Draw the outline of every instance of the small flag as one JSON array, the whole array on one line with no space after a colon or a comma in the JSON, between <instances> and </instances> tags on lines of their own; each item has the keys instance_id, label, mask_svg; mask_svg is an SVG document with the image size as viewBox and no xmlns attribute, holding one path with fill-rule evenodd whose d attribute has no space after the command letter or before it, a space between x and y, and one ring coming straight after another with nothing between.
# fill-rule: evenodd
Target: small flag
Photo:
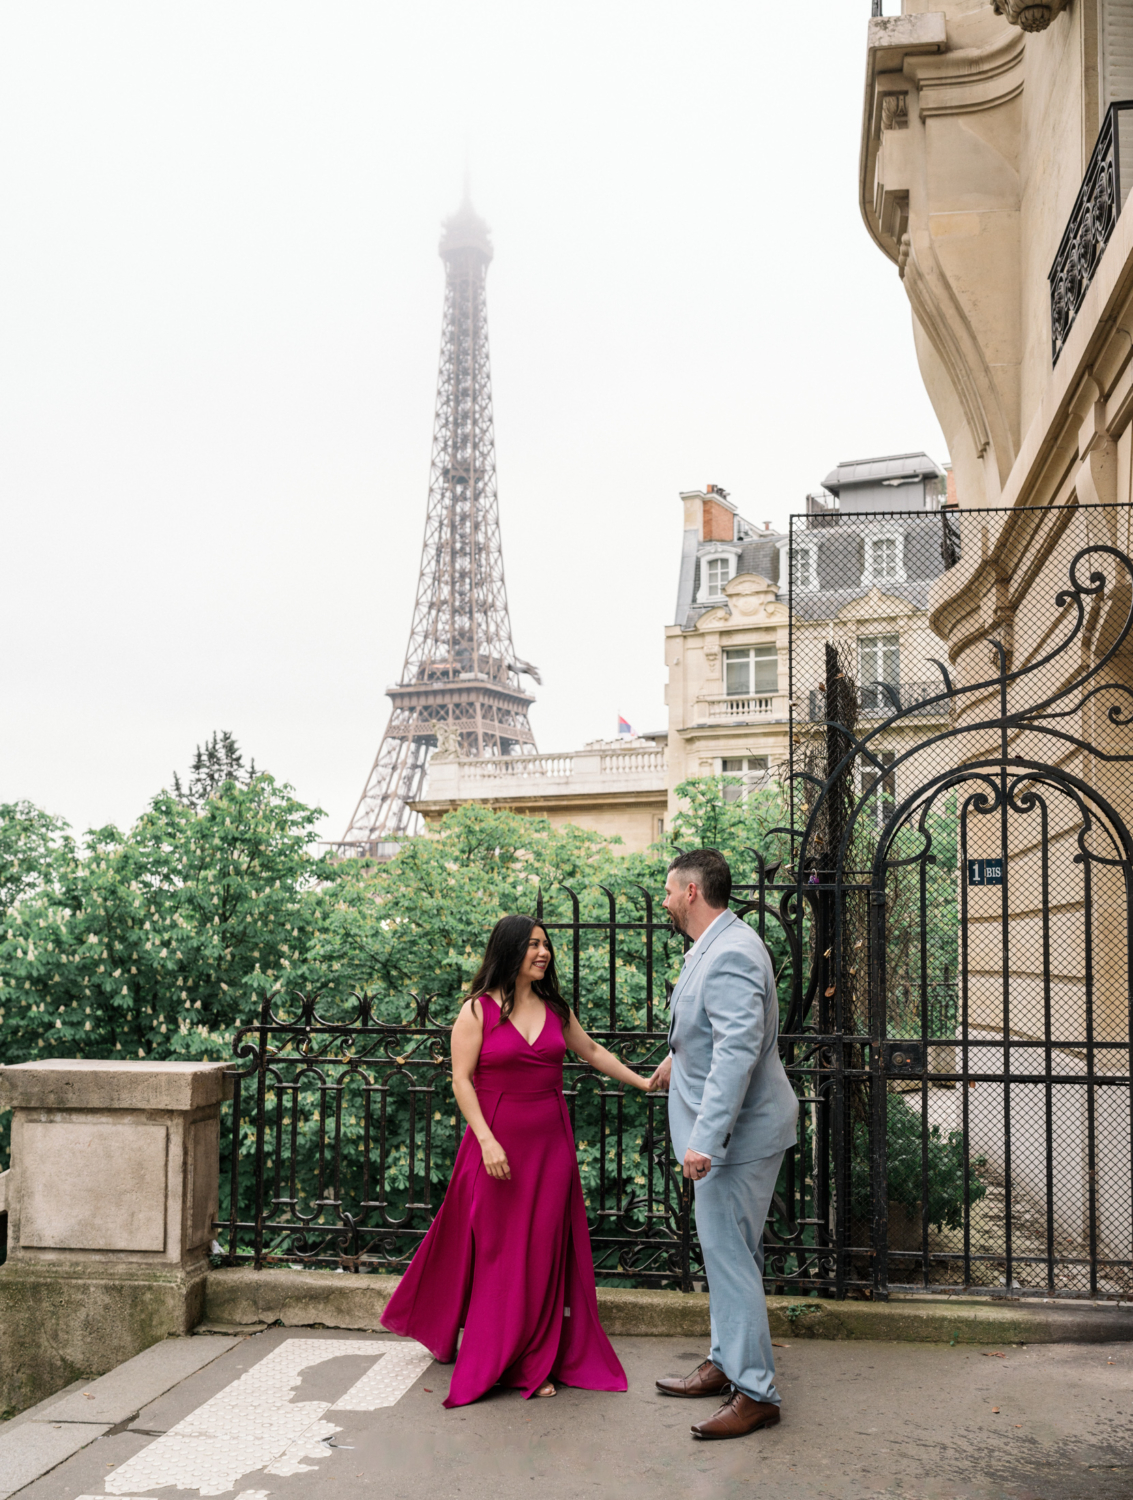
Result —
<instances>
[{"instance_id":1,"label":"small flag","mask_svg":"<svg viewBox=\"0 0 1133 1500\"><path fill-rule=\"evenodd\" d=\"M618 720L617 732L619 736L633 736L634 734L632 727L626 719L619 715Z\"/></svg>"}]
</instances>

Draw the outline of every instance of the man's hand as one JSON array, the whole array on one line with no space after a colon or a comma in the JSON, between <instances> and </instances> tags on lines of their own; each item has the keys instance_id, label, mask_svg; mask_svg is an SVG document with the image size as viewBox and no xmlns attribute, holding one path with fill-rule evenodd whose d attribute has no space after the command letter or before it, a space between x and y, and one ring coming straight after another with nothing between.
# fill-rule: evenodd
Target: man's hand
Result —
<instances>
[{"instance_id":1,"label":"man's hand","mask_svg":"<svg viewBox=\"0 0 1133 1500\"><path fill-rule=\"evenodd\" d=\"M712 1165L711 1158L689 1148L685 1154L682 1171L685 1178L695 1181L703 1180L709 1173Z\"/></svg>"},{"instance_id":2,"label":"man's hand","mask_svg":"<svg viewBox=\"0 0 1133 1500\"><path fill-rule=\"evenodd\" d=\"M669 1088L672 1065L672 1058L670 1054L660 1063L649 1080L648 1092L667 1092Z\"/></svg>"}]
</instances>

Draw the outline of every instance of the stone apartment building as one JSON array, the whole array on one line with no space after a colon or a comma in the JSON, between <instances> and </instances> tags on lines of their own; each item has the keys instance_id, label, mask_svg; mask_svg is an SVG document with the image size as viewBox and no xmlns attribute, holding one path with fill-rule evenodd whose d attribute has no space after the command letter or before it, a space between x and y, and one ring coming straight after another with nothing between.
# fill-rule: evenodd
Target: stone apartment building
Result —
<instances>
[{"instance_id":1,"label":"stone apartment building","mask_svg":"<svg viewBox=\"0 0 1133 1500\"><path fill-rule=\"evenodd\" d=\"M687 777L721 775L743 778L727 792L735 797L778 776L787 762L792 684L790 680L791 612L794 616L794 713L816 724L825 717L820 691L825 645L834 641L859 689L863 719L889 717L894 692L904 701L927 699L935 694L927 661L939 647L927 625L928 586L943 570L938 512L946 499L946 473L923 452L841 463L825 479L821 490L807 498L807 515L795 519L795 537L744 520L725 493L714 487L682 494L685 520L675 622L666 629L668 744L669 817L678 809L676 789ZM918 732L915 727L895 729L879 758L891 764L902 739ZM885 795L891 795L896 784L886 777ZM788 559L793 550L795 573L790 580Z\"/></svg>"},{"instance_id":2,"label":"stone apartment building","mask_svg":"<svg viewBox=\"0 0 1133 1500\"><path fill-rule=\"evenodd\" d=\"M779 586L785 534L746 521L723 489L712 484L701 490L682 492L684 523L675 620L665 631L668 718L668 814L671 819L679 807L676 788L688 778L725 774L742 776L747 787L760 785L785 762L788 742L788 610Z\"/></svg>"},{"instance_id":3,"label":"stone apartment building","mask_svg":"<svg viewBox=\"0 0 1133 1500\"><path fill-rule=\"evenodd\" d=\"M1126 0L904 0L902 15L869 21L859 172L860 207L869 234L891 263L909 301L920 371L949 444L962 502L951 564L928 589L929 617L960 695L952 709L958 761L991 764L1004 753L1037 778L982 827L974 852L1003 858L1005 892L973 896L965 930L969 1037L987 1043L964 1054L969 1066L1082 1079L1079 1087L981 1083L972 1098L971 1141L1039 1205L1056 1203L1057 1231L1127 1261L1130 1253L1129 1086L1105 1083L1129 1070L1131 744L1128 709L1133 659L1123 636L1131 591L1128 566L1133 508L1133 218L1125 207L1133 177L1133 6ZM1003 732L980 729L1002 717L1000 693L1014 722Z\"/></svg>"}]
</instances>

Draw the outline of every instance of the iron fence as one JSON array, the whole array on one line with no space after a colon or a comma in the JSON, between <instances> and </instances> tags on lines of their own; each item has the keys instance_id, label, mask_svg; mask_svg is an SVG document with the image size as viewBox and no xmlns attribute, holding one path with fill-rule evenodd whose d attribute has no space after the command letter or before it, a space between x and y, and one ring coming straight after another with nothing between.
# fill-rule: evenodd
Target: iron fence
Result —
<instances>
[{"instance_id":1,"label":"iron fence","mask_svg":"<svg viewBox=\"0 0 1133 1500\"><path fill-rule=\"evenodd\" d=\"M441 1013L434 997L356 995L345 1005L297 995L267 998L256 1022L240 1029L224 1169L227 1203L217 1227L222 1257L229 1264L331 1266L353 1271L397 1272L406 1266L440 1206L464 1128L453 1102L448 1045L454 1006ZM583 1180L597 1276L617 1283L693 1289L704 1277L690 1197L672 1155L664 1096L626 1090L567 1054L565 1087ZM602 888L595 892L559 891L540 898L537 912L551 935L563 988L591 1035L645 1074L667 1053L668 999L685 947L644 889L631 896ZM782 1288L824 1286L832 1275L825 1251L828 1214L823 1175L814 1171L829 1124L815 1125L821 1098L817 1041L802 1027L782 1037L785 1060L804 1100L798 1148L785 1159L766 1240L767 1277ZM764 936L777 956L783 1022L797 1026L802 996L790 909L798 898L795 887L753 853L754 881L737 889L734 908ZM409 1008L410 1020L387 1019Z\"/></svg>"},{"instance_id":2,"label":"iron fence","mask_svg":"<svg viewBox=\"0 0 1133 1500\"><path fill-rule=\"evenodd\" d=\"M798 880L811 885L821 922L809 953L826 1006L819 1029L828 1034L834 1290L884 1296L894 1287L1122 1298L1133 1294L1133 1112L1130 776L1133 753L1133 674L1128 667L1133 608L1130 507L1071 505L1024 511L959 511L945 516L848 514L792 520L792 548L805 541L822 585L827 558L841 591L791 599L791 701L808 705L791 723L791 839ZM880 720L871 700L879 655L900 675L938 678L931 696L897 696ZM864 571L876 540L901 548L901 577L880 585ZM944 553L906 543L928 524L947 528ZM863 568L856 593L847 587L846 558ZM935 611L948 632L948 645L931 631Z\"/></svg>"}]
</instances>

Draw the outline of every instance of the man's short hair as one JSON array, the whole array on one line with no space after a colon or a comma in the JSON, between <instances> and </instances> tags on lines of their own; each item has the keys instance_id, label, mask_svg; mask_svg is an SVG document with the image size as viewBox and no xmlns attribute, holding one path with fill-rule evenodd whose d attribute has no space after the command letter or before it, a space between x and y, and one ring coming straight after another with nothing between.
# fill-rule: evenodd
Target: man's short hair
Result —
<instances>
[{"instance_id":1,"label":"man's short hair","mask_svg":"<svg viewBox=\"0 0 1133 1500\"><path fill-rule=\"evenodd\" d=\"M686 885L694 880L707 904L714 908L727 908L730 899L732 887L732 875L727 860L714 847L687 851L676 856L671 862L668 868L670 872L678 872Z\"/></svg>"}]
</instances>

